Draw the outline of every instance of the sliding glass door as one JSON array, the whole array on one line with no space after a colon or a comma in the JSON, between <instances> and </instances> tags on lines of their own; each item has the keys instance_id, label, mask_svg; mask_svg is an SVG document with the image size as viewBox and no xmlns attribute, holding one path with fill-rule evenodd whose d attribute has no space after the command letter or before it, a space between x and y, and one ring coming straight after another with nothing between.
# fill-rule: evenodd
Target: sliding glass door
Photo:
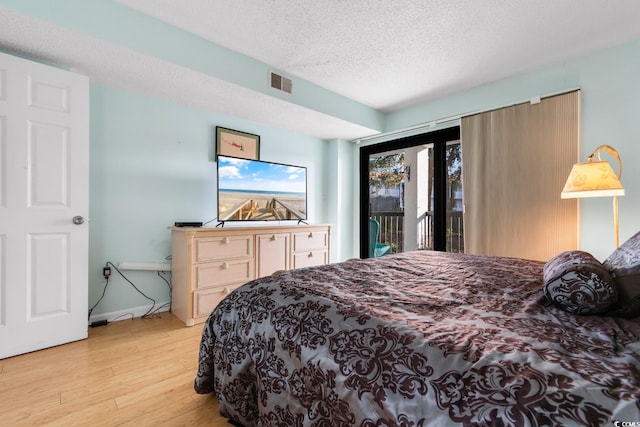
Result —
<instances>
[{"instance_id":1,"label":"sliding glass door","mask_svg":"<svg viewBox=\"0 0 640 427\"><path fill-rule=\"evenodd\" d=\"M464 252L464 242L463 213L464 207L462 185L462 151L460 139L453 141L446 141L445 156L446 167L444 171L446 182L446 237L445 242L446 246L445 250L449 252Z\"/></svg>"},{"instance_id":2,"label":"sliding glass door","mask_svg":"<svg viewBox=\"0 0 640 427\"><path fill-rule=\"evenodd\" d=\"M404 189L408 174L404 150L396 150L391 152L373 153L369 155L368 169L369 191L369 227L376 227L379 231L369 230L372 236L368 244L372 246L378 235L376 243L387 247L378 247L378 252L394 253L402 251L404 244ZM370 247L368 248L370 255L375 248Z\"/></svg>"},{"instance_id":3,"label":"sliding glass door","mask_svg":"<svg viewBox=\"0 0 640 427\"><path fill-rule=\"evenodd\" d=\"M360 236L360 257L369 257L411 250L424 249L463 252L462 192L461 179L462 160L458 127L364 147L360 151Z\"/></svg>"}]
</instances>

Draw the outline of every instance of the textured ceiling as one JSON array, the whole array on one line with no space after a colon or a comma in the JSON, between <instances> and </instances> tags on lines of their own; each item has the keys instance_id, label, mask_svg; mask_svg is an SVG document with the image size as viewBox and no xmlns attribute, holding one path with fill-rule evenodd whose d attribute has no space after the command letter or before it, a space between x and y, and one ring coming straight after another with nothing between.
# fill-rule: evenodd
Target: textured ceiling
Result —
<instances>
[{"instance_id":1,"label":"textured ceiling","mask_svg":"<svg viewBox=\"0 0 640 427\"><path fill-rule=\"evenodd\" d=\"M349 1L331 0L297 1L285 0L115 0L120 4L260 61L279 71L310 82L380 111L390 112L541 67L579 55L640 37L640 0L353 0ZM325 139L353 139L373 134L375 130L267 95L185 67L19 13L0 8L0 48L70 67L88 75L94 82Z\"/></svg>"},{"instance_id":2,"label":"textured ceiling","mask_svg":"<svg viewBox=\"0 0 640 427\"><path fill-rule=\"evenodd\" d=\"M605 47L640 36L640 2L636 0L362 0L265 1L245 0L214 1L210 0L116 0L122 4L307 80L371 107L387 112L527 71L576 55Z\"/></svg>"}]
</instances>

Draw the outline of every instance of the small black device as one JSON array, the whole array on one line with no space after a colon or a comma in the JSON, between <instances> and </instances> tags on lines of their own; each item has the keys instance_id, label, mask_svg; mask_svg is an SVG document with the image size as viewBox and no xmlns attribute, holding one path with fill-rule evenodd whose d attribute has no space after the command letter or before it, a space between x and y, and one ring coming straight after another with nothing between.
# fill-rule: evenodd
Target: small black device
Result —
<instances>
[{"instance_id":1,"label":"small black device","mask_svg":"<svg viewBox=\"0 0 640 427\"><path fill-rule=\"evenodd\" d=\"M108 324L108 322L105 318L104 320L100 320L92 322L90 326L92 327L96 327L103 326Z\"/></svg>"},{"instance_id":2,"label":"small black device","mask_svg":"<svg viewBox=\"0 0 640 427\"><path fill-rule=\"evenodd\" d=\"M202 227L203 223L201 222L176 222L173 224L177 227Z\"/></svg>"}]
</instances>

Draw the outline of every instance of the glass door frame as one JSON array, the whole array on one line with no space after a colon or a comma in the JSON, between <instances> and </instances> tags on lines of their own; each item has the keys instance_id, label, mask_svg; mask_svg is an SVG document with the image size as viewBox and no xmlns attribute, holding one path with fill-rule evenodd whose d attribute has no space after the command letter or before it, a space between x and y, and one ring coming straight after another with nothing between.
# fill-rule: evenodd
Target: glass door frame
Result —
<instances>
[{"instance_id":1,"label":"glass door frame","mask_svg":"<svg viewBox=\"0 0 640 427\"><path fill-rule=\"evenodd\" d=\"M359 198L360 207L359 218L360 240L360 258L368 258L369 233L368 229L369 225L369 161L370 155L433 143L434 150L434 250L446 251L447 186L446 143L460 139L460 126L453 127L376 144L360 147L359 160Z\"/></svg>"}]
</instances>

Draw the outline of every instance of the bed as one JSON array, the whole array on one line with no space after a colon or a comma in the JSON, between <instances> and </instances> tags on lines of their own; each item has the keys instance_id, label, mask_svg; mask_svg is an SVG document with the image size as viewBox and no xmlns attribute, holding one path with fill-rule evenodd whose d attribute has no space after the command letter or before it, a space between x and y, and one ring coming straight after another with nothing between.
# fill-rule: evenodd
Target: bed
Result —
<instances>
[{"instance_id":1,"label":"bed","mask_svg":"<svg viewBox=\"0 0 640 427\"><path fill-rule=\"evenodd\" d=\"M217 394L221 414L237 425L248 426L482 426L613 425L614 421L640 422L640 318L627 311L624 317L606 315L620 309L621 293L603 314L576 314L553 299L547 272L561 267L530 260L425 251L417 251L296 270L249 282L228 295L213 312L203 327L195 391ZM574 260L564 277L570 285L581 274ZM619 280L605 262L610 281Z\"/></svg>"}]
</instances>

